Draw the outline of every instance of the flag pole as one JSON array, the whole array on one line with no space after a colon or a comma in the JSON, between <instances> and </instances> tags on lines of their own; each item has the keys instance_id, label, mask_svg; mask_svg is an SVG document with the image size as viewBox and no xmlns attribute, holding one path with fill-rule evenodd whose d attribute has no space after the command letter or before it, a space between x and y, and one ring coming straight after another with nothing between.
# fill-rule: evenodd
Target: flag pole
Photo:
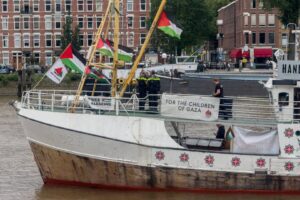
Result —
<instances>
[{"instance_id":1,"label":"flag pole","mask_svg":"<svg viewBox=\"0 0 300 200\"><path fill-rule=\"evenodd\" d=\"M43 80L46 76L47 72L45 73L44 74L42 77L35 85L31 90L34 90Z\"/></svg>"},{"instance_id":2,"label":"flag pole","mask_svg":"<svg viewBox=\"0 0 300 200\"><path fill-rule=\"evenodd\" d=\"M111 96L114 97L116 96L117 90L117 71L118 55L119 37L119 30L120 26L119 21L120 20L119 18L120 12L119 14L120 6L120 0L115 0L114 3L115 14L114 19L114 58L113 62L112 79L112 85Z\"/></svg>"},{"instance_id":3,"label":"flag pole","mask_svg":"<svg viewBox=\"0 0 300 200\"><path fill-rule=\"evenodd\" d=\"M110 13L111 8L112 4L112 0L109 0L107 9L104 17L98 29L95 40L94 41L92 49L92 53L91 54L89 59L88 57L88 61L87 65L88 67L91 63L93 59L96 49L97 42L98 42L101 36L101 34L105 25L107 18ZM85 81L88 75L84 72L83 73L83 74L77 90L76 95L71 107L70 112L74 113L76 108L79 103L79 99L81 92L82 92Z\"/></svg>"},{"instance_id":4,"label":"flag pole","mask_svg":"<svg viewBox=\"0 0 300 200\"><path fill-rule=\"evenodd\" d=\"M152 24L150 29L145 40L144 44L143 44L138 56L135 61L133 66L128 77L124 83L121 90L120 95L120 97L122 97L126 91L126 90L128 86L131 82L134 76L137 69L138 65L140 62L150 41L152 35L156 27L158 21L162 12L163 12L164 6L166 5L167 1L168 0L162 0L162 1L155 17Z\"/></svg>"}]
</instances>

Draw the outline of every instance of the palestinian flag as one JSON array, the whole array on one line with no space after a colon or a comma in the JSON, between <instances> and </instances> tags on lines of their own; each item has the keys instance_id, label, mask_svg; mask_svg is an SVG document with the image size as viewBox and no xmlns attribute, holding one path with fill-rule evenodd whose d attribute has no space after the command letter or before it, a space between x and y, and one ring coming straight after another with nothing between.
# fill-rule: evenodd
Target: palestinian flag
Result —
<instances>
[{"instance_id":1,"label":"palestinian flag","mask_svg":"<svg viewBox=\"0 0 300 200\"><path fill-rule=\"evenodd\" d=\"M167 16L165 11L163 11L158 22L158 29L159 29L169 36L174 37L180 39L181 35L181 34L183 30L179 28L173 23L169 20Z\"/></svg>"},{"instance_id":2,"label":"palestinian flag","mask_svg":"<svg viewBox=\"0 0 300 200\"><path fill-rule=\"evenodd\" d=\"M62 54L61 53L60 58L63 64L70 69L73 70L78 73L82 73L81 74L86 72L86 61L82 55L70 44L69 44ZM103 75L99 76L99 73L94 73L95 69L88 74L89 76L90 77L99 80L103 79Z\"/></svg>"},{"instance_id":3,"label":"palestinian flag","mask_svg":"<svg viewBox=\"0 0 300 200\"><path fill-rule=\"evenodd\" d=\"M113 57L113 51L110 45L110 43L109 45L106 41L105 43L102 38L100 38L97 44L96 48L102 55L110 57Z\"/></svg>"},{"instance_id":4,"label":"palestinian flag","mask_svg":"<svg viewBox=\"0 0 300 200\"><path fill-rule=\"evenodd\" d=\"M118 60L121 60L127 62L132 62L133 52L133 50L132 49L122 45L119 45L118 48ZM113 41L109 41L108 39L107 44L110 44L108 45L112 46L114 45Z\"/></svg>"}]
</instances>

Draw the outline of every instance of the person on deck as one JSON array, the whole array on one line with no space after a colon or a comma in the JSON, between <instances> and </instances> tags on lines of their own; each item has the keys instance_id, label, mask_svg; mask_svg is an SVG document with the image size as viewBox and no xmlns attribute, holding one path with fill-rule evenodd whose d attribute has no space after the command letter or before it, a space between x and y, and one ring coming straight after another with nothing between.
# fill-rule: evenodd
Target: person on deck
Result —
<instances>
[{"instance_id":1,"label":"person on deck","mask_svg":"<svg viewBox=\"0 0 300 200\"><path fill-rule=\"evenodd\" d=\"M160 78L155 75L155 71L151 71L151 76L148 80L148 87L149 101L149 105L150 111L157 111L158 109L158 96L160 89Z\"/></svg>"},{"instance_id":2,"label":"person on deck","mask_svg":"<svg viewBox=\"0 0 300 200\"><path fill-rule=\"evenodd\" d=\"M225 102L223 98L224 98L224 96L223 85L221 84L219 79L217 78L216 78L213 80L215 84L215 89L213 95L215 97L216 97L220 98L219 115L219 117L221 117L225 119L227 119L226 112L224 112L225 109L224 104Z\"/></svg>"},{"instance_id":3,"label":"person on deck","mask_svg":"<svg viewBox=\"0 0 300 200\"><path fill-rule=\"evenodd\" d=\"M225 129L224 125L220 124L216 124L216 125L218 129L216 135L216 139L224 139L225 135Z\"/></svg>"},{"instance_id":4,"label":"person on deck","mask_svg":"<svg viewBox=\"0 0 300 200\"><path fill-rule=\"evenodd\" d=\"M144 109L145 111L145 103L146 99L145 99L147 95L147 80L146 75L144 71L142 71L139 78L137 80L137 89L139 101L139 110L143 111Z\"/></svg>"}]
</instances>

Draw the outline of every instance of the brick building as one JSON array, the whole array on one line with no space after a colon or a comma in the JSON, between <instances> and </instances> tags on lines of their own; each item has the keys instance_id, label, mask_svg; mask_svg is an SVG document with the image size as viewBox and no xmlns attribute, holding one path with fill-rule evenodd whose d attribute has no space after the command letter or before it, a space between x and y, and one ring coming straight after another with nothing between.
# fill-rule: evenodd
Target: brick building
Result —
<instances>
[{"instance_id":1,"label":"brick building","mask_svg":"<svg viewBox=\"0 0 300 200\"><path fill-rule=\"evenodd\" d=\"M275 9L267 10L263 8L263 3L259 0L236 0L218 10L218 19L217 23L218 27L218 40L219 50L223 52L227 58L231 57L232 58L241 59L241 57L251 57L256 62L264 62L266 58L271 57L272 51L278 48L286 50L288 42L288 32L281 23L278 17L279 12ZM248 49L250 50L245 52L243 51Z\"/></svg>"},{"instance_id":2,"label":"brick building","mask_svg":"<svg viewBox=\"0 0 300 200\"><path fill-rule=\"evenodd\" d=\"M80 39L82 47L81 53L85 55L93 40L95 34L107 7L108 0L0 0L0 63L9 64L15 67L20 67L28 59L37 64L49 66L51 65L55 57L61 53L61 41L62 27L70 9L74 27L78 24L80 28ZM149 16L150 10L150 0L120 0L121 13L120 26L120 44L136 49L140 47L144 40L147 32L146 27L146 21ZM109 39L113 39L113 31L109 30L108 35Z\"/></svg>"}]
</instances>

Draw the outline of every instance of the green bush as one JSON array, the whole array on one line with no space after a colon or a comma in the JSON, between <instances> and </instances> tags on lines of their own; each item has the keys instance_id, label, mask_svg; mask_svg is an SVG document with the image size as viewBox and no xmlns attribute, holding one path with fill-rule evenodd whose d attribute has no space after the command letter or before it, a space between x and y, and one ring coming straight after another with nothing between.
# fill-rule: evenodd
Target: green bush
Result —
<instances>
[{"instance_id":1,"label":"green bush","mask_svg":"<svg viewBox=\"0 0 300 200\"><path fill-rule=\"evenodd\" d=\"M81 74L75 73L69 73L68 75L71 81L77 81L81 80L81 76L82 78Z\"/></svg>"},{"instance_id":2,"label":"green bush","mask_svg":"<svg viewBox=\"0 0 300 200\"><path fill-rule=\"evenodd\" d=\"M14 82L18 81L18 76L15 72L14 74L11 74L7 75L7 80L10 81L14 81Z\"/></svg>"},{"instance_id":3,"label":"green bush","mask_svg":"<svg viewBox=\"0 0 300 200\"><path fill-rule=\"evenodd\" d=\"M9 82L7 78L8 77L2 76L1 81L1 85L3 86L7 86Z\"/></svg>"}]
</instances>

